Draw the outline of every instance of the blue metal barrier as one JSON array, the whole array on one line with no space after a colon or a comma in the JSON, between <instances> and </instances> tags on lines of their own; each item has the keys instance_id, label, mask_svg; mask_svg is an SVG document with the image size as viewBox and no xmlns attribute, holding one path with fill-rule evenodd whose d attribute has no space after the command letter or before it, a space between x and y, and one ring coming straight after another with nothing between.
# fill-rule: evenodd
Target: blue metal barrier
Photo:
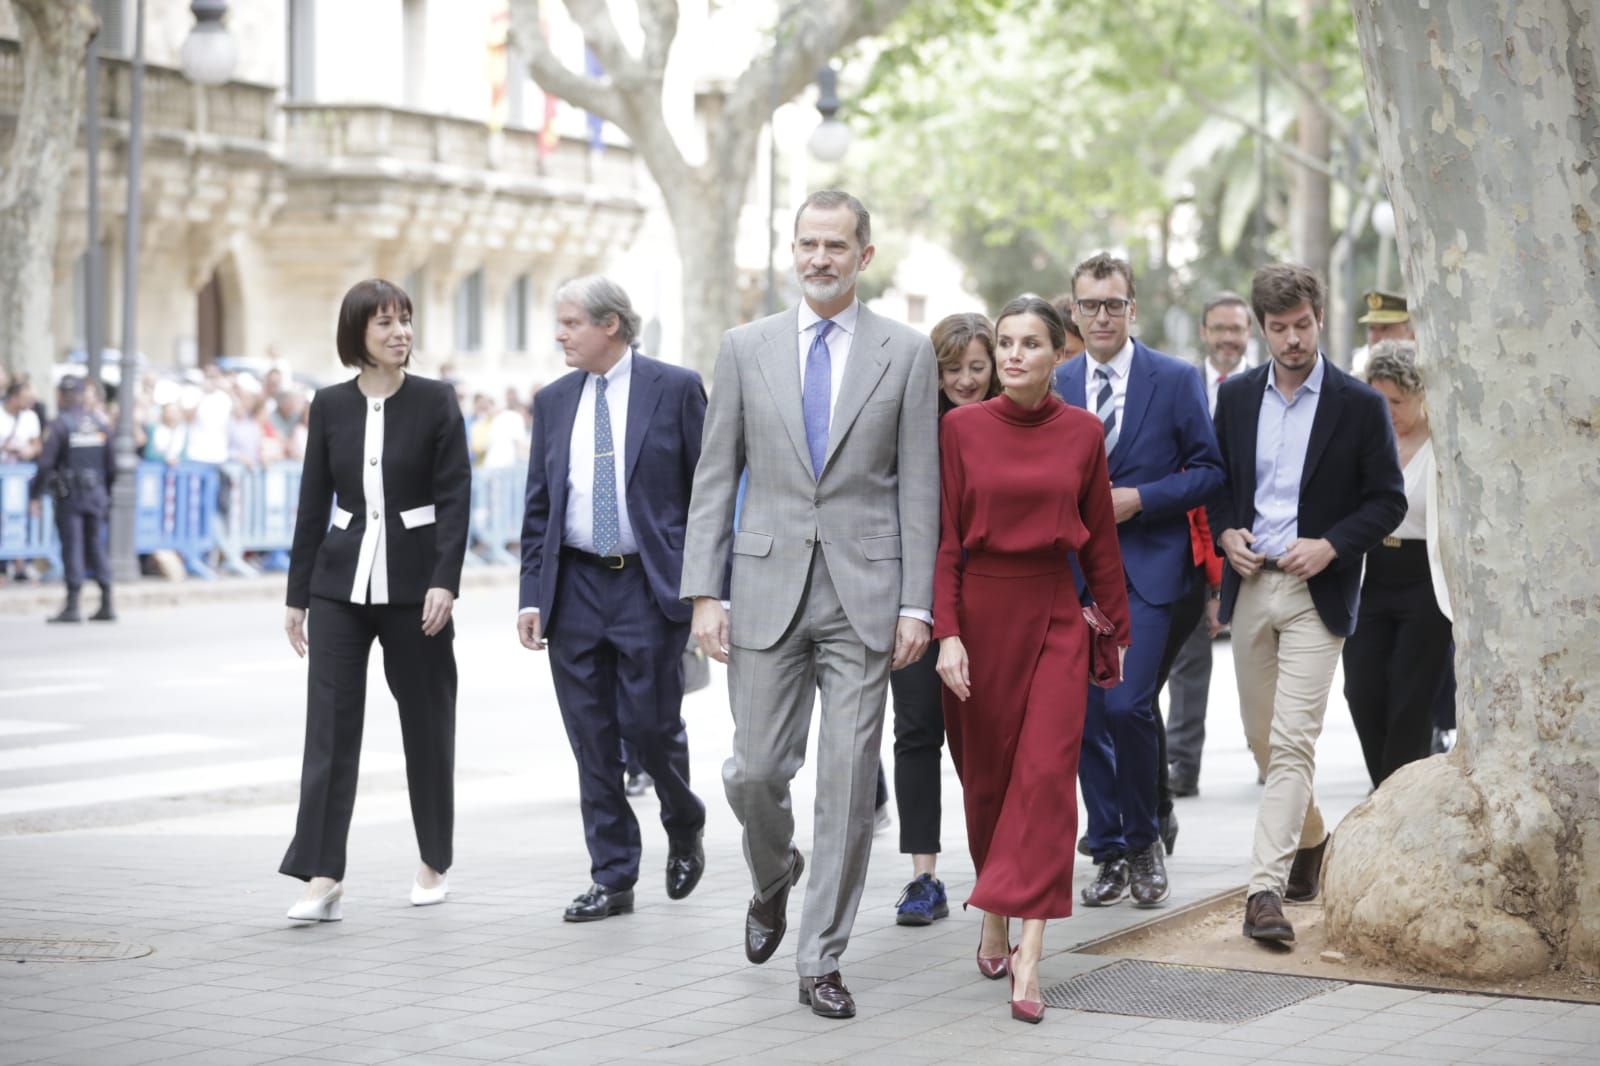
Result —
<instances>
[{"instance_id":1,"label":"blue metal barrier","mask_svg":"<svg viewBox=\"0 0 1600 1066\"><path fill-rule=\"evenodd\" d=\"M524 491L527 470L522 465L491 470L477 469L473 470L470 539L470 547L479 553L476 557L469 551L468 560L481 559L484 563L515 564L518 558L507 548L520 540L525 508Z\"/></svg>"},{"instance_id":2,"label":"blue metal barrier","mask_svg":"<svg viewBox=\"0 0 1600 1066\"><path fill-rule=\"evenodd\" d=\"M231 573L256 573L256 567L244 559L245 554L266 555L265 569L281 569L292 544L299 499L301 464L292 461L257 469L227 466L232 483L227 518L218 511L222 468L211 464L143 462L136 471L135 550L142 555L167 549L178 554L191 575L207 580L217 576L211 557L216 552ZM525 470L514 467L472 472L470 561L514 564L523 521ZM47 495L39 518L29 515L28 488L35 471L33 464L0 464L0 560L41 559L49 561L52 574L59 573L59 542L52 518L52 501Z\"/></svg>"},{"instance_id":3,"label":"blue metal barrier","mask_svg":"<svg viewBox=\"0 0 1600 1066\"><path fill-rule=\"evenodd\" d=\"M135 549L140 555L167 549L179 555L191 575L208 580L217 576L205 558L216 545L218 469L211 464L183 463L172 466L154 462L140 463L136 473Z\"/></svg>"},{"instance_id":4,"label":"blue metal barrier","mask_svg":"<svg viewBox=\"0 0 1600 1066\"><path fill-rule=\"evenodd\" d=\"M53 519L53 499L47 495L42 499L42 509L37 519L29 513L29 487L35 472L35 464L2 464L0 468L0 561L42 559L49 561L51 574L58 573L60 568L59 545Z\"/></svg>"}]
</instances>

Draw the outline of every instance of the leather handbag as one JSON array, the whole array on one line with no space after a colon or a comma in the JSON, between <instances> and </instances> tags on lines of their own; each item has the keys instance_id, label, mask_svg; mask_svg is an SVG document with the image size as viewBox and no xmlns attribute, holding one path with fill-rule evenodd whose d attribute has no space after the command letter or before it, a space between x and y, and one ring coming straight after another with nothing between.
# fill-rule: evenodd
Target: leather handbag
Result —
<instances>
[{"instance_id":1,"label":"leather handbag","mask_svg":"<svg viewBox=\"0 0 1600 1066\"><path fill-rule=\"evenodd\" d=\"M1101 688L1113 688L1122 681L1121 654L1116 642L1114 625L1094 603L1082 607L1084 618L1089 630L1090 643L1089 666L1089 677L1092 683Z\"/></svg>"}]
</instances>

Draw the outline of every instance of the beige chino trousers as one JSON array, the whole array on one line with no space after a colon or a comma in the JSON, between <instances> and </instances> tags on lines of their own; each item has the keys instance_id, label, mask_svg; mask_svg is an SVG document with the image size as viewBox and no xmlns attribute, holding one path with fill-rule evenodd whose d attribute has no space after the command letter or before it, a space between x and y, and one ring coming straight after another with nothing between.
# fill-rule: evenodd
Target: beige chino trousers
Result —
<instances>
[{"instance_id":1,"label":"beige chino trousers","mask_svg":"<svg viewBox=\"0 0 1600 1066\"><path fill-rule=\"evenodd\" d=\"M1242 579L1231 622L1233 651L1245 737L1265 782L1254 835L1249 895L1268 890L1283 895L1296 850L1321 844L1327 831L1313 793L1316 742L1321 732L1334 673L1344 641L1324 626L1304 580L1276 571L1265 571Z\"/></svg>"}]
</instances>

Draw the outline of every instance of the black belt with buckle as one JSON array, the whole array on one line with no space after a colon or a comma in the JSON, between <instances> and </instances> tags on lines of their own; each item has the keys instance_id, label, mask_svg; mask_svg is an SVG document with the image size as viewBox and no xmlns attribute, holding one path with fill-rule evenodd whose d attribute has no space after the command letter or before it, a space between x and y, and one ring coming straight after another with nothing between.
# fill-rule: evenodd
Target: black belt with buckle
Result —
<instances>
[{"instance_id":1,"label":"black belt with buckle","mask_svg":"<svg viewBox=\"0 0 1600 1066\"><path fill-rule=\"evenodd\" d=\"M1263 559L1261 566L1264 571L1282 571L1282 567L1280 564L1280 558L1267 557Z\"/></svg>"},{"instance_id":2,"label":"black belt with buckle","mask_svg":"<svg viewBox=\"0 0 1600 1066\"><path fill-rule=\"evenodd\" d=\"M618 571L631 566L638 566L640 558L638 554L620 555L599 555L571 548L562 548L562 557L597 568Z\"/></svg>"}]
</instances>

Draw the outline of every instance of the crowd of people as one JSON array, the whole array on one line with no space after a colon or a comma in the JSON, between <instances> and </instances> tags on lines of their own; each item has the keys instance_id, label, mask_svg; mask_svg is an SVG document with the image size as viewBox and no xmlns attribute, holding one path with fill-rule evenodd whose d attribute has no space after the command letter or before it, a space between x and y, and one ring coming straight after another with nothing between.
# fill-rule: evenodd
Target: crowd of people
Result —
<instances>
[{"instance_id":1,"label":"crowd of people","mask_svg":"<svg viewBox=\"0 0 1600 1066\"><path fill-rule=\"evenodd\" d=\"M1197 795L1213 639L1230 631L1242 721L1263 789L1253 836L1243 934L1280 945L1295 938L1284 903L1316 899L1329 832L1313 795L1315 750L1341 654L1348 699L1375 784L1427 751L1431 718L1449 672L1449 606L1438 562L1438 490L1413 339L1375 343L1358 380L1323 353L1324 287L1312 270L1279 262L1258 269L1246 294L1217 293L1202 310L1203 369L1138 341L1135 271L1104 252L1080 262L1055 302L1024 293L995 316L951 315L927 337L862 305L855 286L874 255L869 212L850 194L813 193L797 211L792 249L803 298L791 309L727 331L708 392L697 374L638 351L639 317L622 287L598 275L570 281L555 294L556 339L572 372L534 395L530 420L476 401L470 430L449 387L410 375L411 299L387 281L362 281L345 298L337 329L339 357L358 374L310 403L285 628L295 653L311 656L300 817L281 871L308 882L289 918L339 921L370 644L379 640L400 713L419 854L412 904L438 905L449 897L456 676L451 619L467 537L471 462L521 464L517 433L528 433L516 634L523 648L546 654L576 765L590 883L563 912L567 922L603 921L633 911L644 844L625 786L631 758L660 798L667 897L686 898L704 876L706 801L693 789L682 705L685 647L726 664L734 735L722 776L753 888L743 927L746 958L764 964L787 937L789 896L811 866L794 950L801 1003L823 1018L853 1017L857 1004L840 974L871 854L885 711L893 691L896 801L911 878L897 904L899 921L917 927L948 917L950 900L937 872L942 820L940 749L950 747L976 879L965 902L983 913L974 964L985 979L1010 979L1009 1015L1029 1024L1044 1018L1040 973L1047 924L1082 906L1161 906L1172 894L1164 859L1178 834L1172 798ZM798 848L790 788L820 706L812 848ZM1073 894L1075 853L1094 861L1094 879ZM1074 782L1085 798L1081 841ZM1265 358L1245 365L1254 338Z\"/></svg>"}]
</instances>

